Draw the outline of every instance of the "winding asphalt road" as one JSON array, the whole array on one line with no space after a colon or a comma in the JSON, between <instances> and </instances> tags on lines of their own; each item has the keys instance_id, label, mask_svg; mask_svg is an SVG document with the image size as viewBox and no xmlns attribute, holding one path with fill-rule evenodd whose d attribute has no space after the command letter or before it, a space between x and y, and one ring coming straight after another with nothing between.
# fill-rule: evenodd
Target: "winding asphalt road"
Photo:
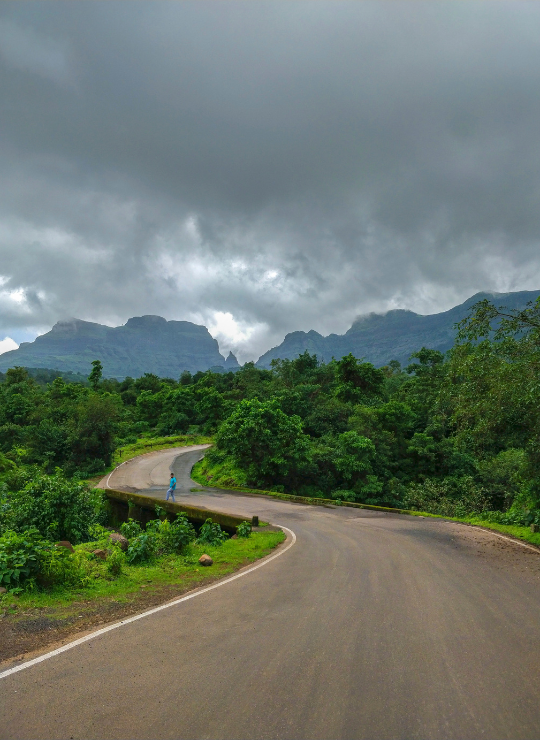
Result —
<instances>
[{"instance_id":1,"label":"winding asphalt road","mask_svg":"<svg viewBox=\"0 0 540 740\"><path fill-rule=\"evenodd\" d=\"M186 471L201 449L182 453L153 453L110 477L110 487L131 486L148 479L148 468L159 464L166 475L161 488L154 478L147 492L163 497L171 463L180 475L179 498L208 508L251 515L292 529L298 540L287 552L255 570L216 589L129 624L0 680L0 738L55 738L310 739L508 739L540 738L540 554L486 532L451 523L347 508L312 507L212 490L193 494Z\"/></svg>"}]
</instances>

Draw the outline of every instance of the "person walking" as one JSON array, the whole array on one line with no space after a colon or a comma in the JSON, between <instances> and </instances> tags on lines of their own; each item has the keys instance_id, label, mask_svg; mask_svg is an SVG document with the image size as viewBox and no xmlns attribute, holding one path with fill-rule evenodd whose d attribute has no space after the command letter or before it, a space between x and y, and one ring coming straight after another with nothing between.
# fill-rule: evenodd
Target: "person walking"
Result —
<instances>
[{"instance_id":1,"label":"person walking","mask_svg":"<svg viewBox=\"0 0 540 740\"><path fill-rule=\"evenodd\" d=\"M167 502L169 500L169 496L171 496L173 502L175 502L175 499L176 479L173 472L172 474L171 472L169 489L167 491L166 498Z\"/></svg>"}]
</instances>

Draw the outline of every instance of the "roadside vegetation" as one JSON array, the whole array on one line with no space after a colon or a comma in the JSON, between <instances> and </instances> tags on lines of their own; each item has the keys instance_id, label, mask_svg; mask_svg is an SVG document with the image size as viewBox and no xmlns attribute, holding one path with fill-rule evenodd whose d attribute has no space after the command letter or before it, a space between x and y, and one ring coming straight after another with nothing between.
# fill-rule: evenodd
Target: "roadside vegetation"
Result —
<instances>
[{"instance_id":1,"label":"roadside vegetation","mask_svg":"<svg viewBox=\"0 0 540 740\"><path fill-rule=\"evenodd\" d=\"M3 536L0 548L0 574L10 570L11 583L15 585L4 598L3 605L23 609L59 605L65 606L76 600L104 598L125 598L140 586L187 585L224 574L265 555L285 538L282 532L251 532L250 524L246 525L242 536L231 538L215 524L204 525L198 534L182 516L175 521L153 519L144 530L131 520L120 528L128 540L111 540L111 531L98 525L92 529L92 540L70 548L52 545L31 529L20 536L12 532ZM208 554L214 562L211 569L198 564L202 554Z\"/></svg>"},{"instance_id":2,"label":"roadside vegetation","mask_svg":"<svg viewBox=\"0 0 540 740\"><path fill-rule=\"evenodd\" d=\"M40 371L32 376L22 368L9 369L0 383L0 553L11 538L41 538L42 563L62 538L85 550L87 543L95 544L95 527L110 525L100 493L89 488L84 481L104 474L112 465L142 452L184 444L216 442L195 471L199 481L209 484L262 490L305 497L399 508L470 521L486 522L514 533L540 526L540 303L519 312L506 312L483 300L460 325L456 344L446 357L431 348L419 348L405 369L395 361L380 369L351 355L325 363L307 352L294 360L274 361L269 371L248 363L237 372L182 374L179 379L159 378L151 374L123 380L104 379L101 363L96 359L85 382ZM49 587L37 577L27 581L35 590ZM14 589L12 578L4 573L2 582Z\"/></svg>"},{"instance_id":3,"label":"roadside vegetation","mask_svg":"<svg viewBox=\"0 0 540 740\"><path fill-rule=\"evenodd\" d=\"M208 525L206 534L201 530L197 535L186 521L180 518L174 523L157 520L149 523L144 531L131 521L122 528L130 543L125 551L118 542L111 542L109 531L97 525L91 532L92 539L71 549L51 545L30 531L18 536L11 534L0 538L0 573L6 571L6 551L17 554L16 563L19 587L12 588L0 600L0 661L68 637L78 630L88 630L154 606L228 574L270 553L286 536L280 531L251 532L247 523L234 540L221 532L218 525ZM203 567L198 561L204 553L214 560L211 567ZM13 556L7 567L16 564ZM103 553L107 553L107 560L102 559Z\"/></svg>"},{"instance_id":4,"label":"roadside vegetation","mask_svg":"<svg viewBox=\"0 0 540 740\"><path fill-rule=\"evenodd\" d=\"M539 544L540 517L540 386L537 379L540 366L540 302L520 312L507 312L483 300L460 325L456 343L447 356L426 347L419 350L404 369L395 361L380 370L351 356L325 364L306 353L295 360L274 362L271 371L244 368L250 372L249 390L217 429L216 445L197 466L193 477L201 483L237 488L265 489L273 492L405 509L488 526Z\"/></svg>"}]
</instances>

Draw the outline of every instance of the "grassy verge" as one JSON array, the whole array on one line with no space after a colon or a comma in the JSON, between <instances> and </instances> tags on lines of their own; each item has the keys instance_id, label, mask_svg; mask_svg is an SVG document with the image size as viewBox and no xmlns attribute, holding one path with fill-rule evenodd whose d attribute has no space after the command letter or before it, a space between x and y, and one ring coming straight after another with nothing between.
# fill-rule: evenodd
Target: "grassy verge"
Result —
<instances>
[{"instance_id":1,"label":"grassy verge","mask_svg":"<svg viewBox=\"0 0 540 740\"><path fill-rule=\"evenodd\" d=\"M193 467L191 478L203 486L215 486L225 489L245 493L268 496L273 498L300 503L315 505L338 505L384 512L397 513L421 517L442 519L448 521L458 522L493 530L540 547L540 533L531 532L530 527L515 525L505 525L483 519L478 516L461 517L463 518L443 516L426 512L375 506L357 503L339 502L332 500L303 497L266 490L252 489L242 485L239 481L242 480L241 473L230 466L221 465L213 467L205 463L205 458Z\"/></svg>"},{"instance_id":2,"label":"grassy verge","mask_svg":"<svg viewBox=\"0 0 540 740\"><path fill-rule=\"evenodd\" d=\"M282 531L257 532L247 538L229 539L219 546L191 544L181 555L166 555L146 564L124 565L122 574L115 578L108 573L105 561L94 560L87 584L76 587L57 587L48 591L23 592L17 597L7 593L0 598L0 660L43 647L61 639L69 637L75 632L92 628L109 621L116 620L166 601L194 588L222 577L266 555L286 538ZM197 561L203 553L210 555L215 563L209 567L202 567ZM91 550L97 543L85 543L75 549Z\"/></svg>"},{"instance_id":3,"label":"grassy verge","mask_svg":"<svg viewBox=\"0 0 540 740\"><path fill-rule=\"evenodd\" d=\"M107 571L105 562L97 559L93 563L93 568L90 574L90 581L86 586L73 589L58 587L48 591L23 592L17 597L7 594L0 598L0 606L15 610L46 607L65 607L75 601L108 598L126 598L143 585L149 588L155 588L164 585L188 585L195 581L199 582L212 577L225 575L242 565L265 556L271 549L284 540L285 536L282 532L253 532L249 538L229 539L219 546L192 544L180 555L166 555L149 563L136 565L124 565L122 574L116 578L112 578ZM214 565L210 567L199 566L198 560L203 553L210 555L214 561ZM91 551L98 546L97 542L75 546L75 550Z\"/></svg>"},{"instance_id":4,"label":"grassy verge","mask_svg":"<svg viewBox=\"0 0 540 740\"><path fill-rule=\"evenodd\" d=\"M131 444L123 446L116 451L114 458L114 466L139 455L152 451L169 448L205 444L212 444L213 438L201 435L177 435L175 436L142 438Z\"/></svg>"},{"instance_id":5,"label":"grassy verge","mask_svg":"<svg viewBox=\"0 0 540 740\"><path fill-rule=\"evenodd\" d=\"M241 470L234 467L228 459L217 464L212 464L207 457L205 457L193 467L191 476L196 482L206 486L212 486L232 488L240 488L245 489L246 485L246 481L245 474Z\"/></svg>"}]
</instances>

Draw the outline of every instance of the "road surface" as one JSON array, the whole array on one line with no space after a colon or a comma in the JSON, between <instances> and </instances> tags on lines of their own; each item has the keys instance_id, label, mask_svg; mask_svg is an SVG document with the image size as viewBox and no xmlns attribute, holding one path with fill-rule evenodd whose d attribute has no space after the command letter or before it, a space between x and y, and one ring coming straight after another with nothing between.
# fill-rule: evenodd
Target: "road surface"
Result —
<instances>
[{"instance_id":1,"label":"road surface","mask_svg":"<svg viewBox=\"0 0 540 740\"><path fill-rule=\"evenodd\" d=\"M0 680L0 738L54 738L311 739L508 739L540 738L540 557L537 553L482 531L440 521L344 508L314 507L221 492L189 493L186 477L181 479L182 500L233 513L257 514L264 520L287 526L296 533L297 543L278 558L224 586L125 626ZM159 481L150 487L157 497L164 494L172 455L157 453L165 478L159 491ZM173 464L179 469L189 461L187 457ZM126 485L138 482L133 472Z\"/></svg>"},{"instance_id":2,"label":"road surface","mask_svg":"<svg viewBox=\"0 0 540 740\"><path fill-rule=\"evenodd\" d=\"M116 468L99 482L98 487L132 491L144 490L145 494L153 493L158 497L166 492L173 464L177 480L177 492L189 493L196 484L191 481L189 475L194 463L203 457L205 450L211 445L203 444L150 452L127 461Z\"/></svg>"}]
</instances>

